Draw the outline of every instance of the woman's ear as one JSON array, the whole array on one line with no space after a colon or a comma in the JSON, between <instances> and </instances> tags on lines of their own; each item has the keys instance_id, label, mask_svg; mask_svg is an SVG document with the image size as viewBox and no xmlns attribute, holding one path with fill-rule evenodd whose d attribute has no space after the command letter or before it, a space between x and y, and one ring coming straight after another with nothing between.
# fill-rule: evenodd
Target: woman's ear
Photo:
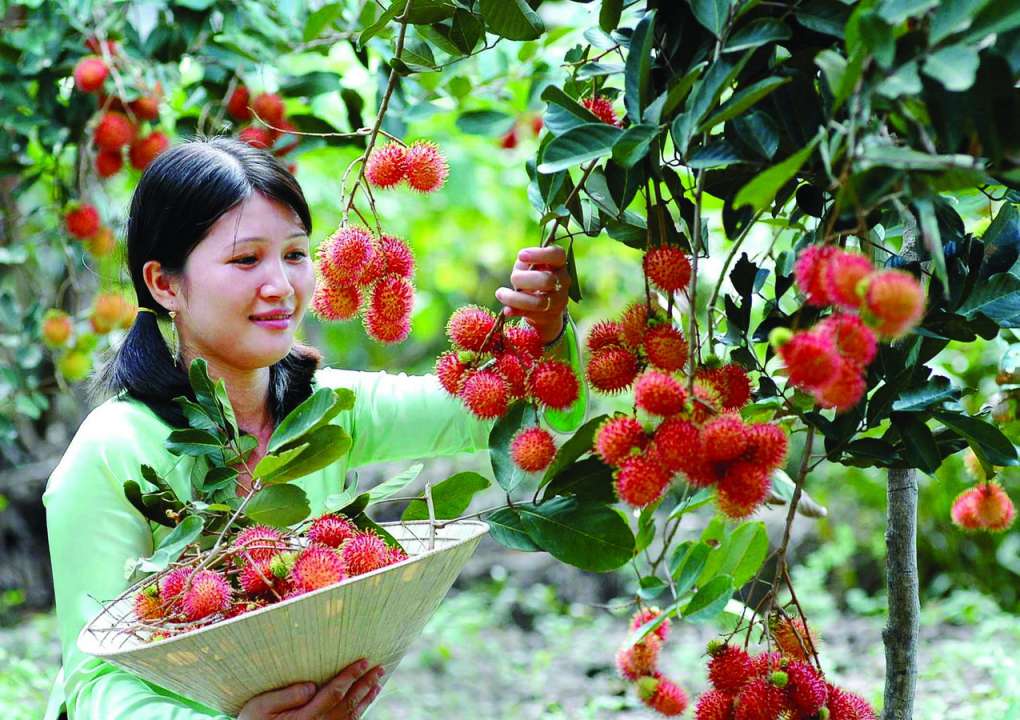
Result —
<instances>
[{"instance_id":1,"label":"woman's ear","mask_svg":"<svg viewBox=\"0 0 1020 720\"><path fill-rule=\"evenodd\" d=\"M168 311L176 311L180 302L179 291L179 284L176 277L165 271L159 261L149 260L143 266L142 271L144 280L148 289L154 300Z\"/></svg>"}]
</instances>

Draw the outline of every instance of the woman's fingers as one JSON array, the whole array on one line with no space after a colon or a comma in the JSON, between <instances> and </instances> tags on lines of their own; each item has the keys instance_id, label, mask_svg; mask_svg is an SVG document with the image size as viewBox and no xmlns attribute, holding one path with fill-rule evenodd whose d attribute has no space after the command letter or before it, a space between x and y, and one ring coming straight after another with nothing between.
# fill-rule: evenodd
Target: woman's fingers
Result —
<instances>
[{"instance_id":1,"label":"woman's fingers","mask_svg":"<svg viewBox=\"0 0 1020 720\"><path fill-rule=\"evenodd\" d=\"M298 683L287 687L263 693L253 698L247 702L238 717L242 720L249 718L263 718L304 706L315 695L315 685L311 683Z\"/></svg>"},{"instance_id":2,"label":"woman's fingers","mask_svg":"<svg viewBox=\"0 0 1020 720\"><path fill-rule=\"evenodd\" d=\"M377 668L367 674L353 685L341 702L325 716L325 720L357 720L380 689L378 682L382 676L382 668Z\"/></svg>"},{"instance_id":3,"label":"woman's fingers","mask_svg":"<svg viewBox=\"0 0 1020 720\"><path fill-rule=\"evenodd\" d=\"M346 707L348 714L355 707L354 703L347 703L347 696L357 684L368 678L367 683L369 688L377 677L376 672L382 669L377 667L370 670L368 660L360 660L349 665L323 686L315 696L302 711L308 718L333 717L330 713L338 707L342 708Z\"/></svg>"},{"instance_id":4,"label":"woman's fingers","mask_svg":"<svg viewBox=\"0 0 1020 720\"><path fill-rule=\"evenodd\" d=\"M521 249L518 253L516 262L526 269L529 265L546 265L551 266L547 269L555 270L566 265L567 257L565 250L561 247L556 245L552 245L545 247L530 247Z\"/></svg>"},{"instance_id":5,"label":"woman's fingers","mask_svg":"<svg viewBox=\"0 0 1020 720\"><path fill-rule=\"evenodd\" d=\"M556 292L570 285L569 275L564 271L554 272L539 270L515 270L510 275L511 285L518 290L544 292Z\"/></svg>"}]
</instances>

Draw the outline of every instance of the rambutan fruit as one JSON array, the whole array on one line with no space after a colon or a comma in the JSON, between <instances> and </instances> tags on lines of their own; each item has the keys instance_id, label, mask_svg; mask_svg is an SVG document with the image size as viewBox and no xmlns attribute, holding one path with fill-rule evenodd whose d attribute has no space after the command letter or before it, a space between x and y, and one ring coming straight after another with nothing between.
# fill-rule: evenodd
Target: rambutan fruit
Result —
<instances>
[{"instance_id":1,"label":"rambutan fruit","mask_svg":"<svg viewBox=\"0 0 1020 720\"><path fill-rule=\"evenodd\" d=\"M605 348L618 345L623 342L622 333L622 328L618 322L602 320L595 323L590 330L587 337L586 342L587 349L593 353Z\"/></svg>"},{"instance_id":2,"label":"rambutan fruit","mask_svg":"<svg viewBox=\"0 0 1020 720\"><path fill-rule=\"evenodd\" d=\"M660 423L654 433L653 444L657 458L661 461L670 472L682 471L686 474L696 475L697 479L691 483L700 485L701 469L703 463L704 453L702 446L700 430L690 421L677 417L671 417Z\"/></svg>"},{"instance_id":3,"label":"rambutan fruit","mask_svg":"<svg viewBox=\"0 0 1020 720\"><path fill-rule=\"evenodd\" d=\"M832 381L820 388L816 388L812 392L819 405L826 408L834 408L839 413L847 411L856 406L864 395L866 390L866 382L861 368L852 362L842 360L839 364L837 372Z\"/></svg>"},{"instance_id":4,"label":"rambutan fruit","mask_svg":"<svg viewBox=\"0 0 1020 720\"><path fill-rule=\"evenodd\" d=\"M636 379L634 390L634 398L636 406L651 414L666 417L677 414L683 410L686 399L686 392L682 385L673 377L665 373L653 370L649 370Z\"/></svg>"},{"instance_id":5,"label":"rambutan fruit","mask_svg":"<svg viewBox=\"0 0 1020 720\"><path fill-rule=\"evenodd\" d=\"M228 581L219 572L204 569L196 571L189 579L181 603L183 612L188 621L193 622L217 613L225 612L230 606L232 602L232 589Z\"/></svg>"},{"instance_id":6,"label":"rambutan fruit","mask_svg":"<svg viewBox=\"0 0 1020 720\"><path fill-rule=\"evenodd\" d=\"M723 462L735 459L744 453L749 443L749 429L737 413L729 412L716 417L706 422L701 429L701 443L704 455L711 461Z\"/></svg>"},{"instance_id":7,"label":"rambutan fruit","mask_svg":"<svg viewBox=\"0 0 1020 720\"><path fill-rule=\"evenodd\" d=\"M826 706L829 712L829 720L877 720L877 717L868 703L860 696L831 684L827 684L828 697L826 702Z\"/></svg>"},{"instance_id":8,"label":"rambutan fruit","mask_svg":"<svg viewBox=\"0 0 1020 720\"><path fill-rule=\"evenodd\" d=\"M643 507L659 499L669 485L671 478L667 470L654 458L647 455L636 455L623 459L618 470L614 472L614 486L618 499L634 507Z\"/></svg>"},{"instance_id":9,"label":"rambutan fruit","mask_svg":"<svg viewBox=\"0 0 1020 720\"><path fill-rule=\"evenodd\" d=\"M733 696L717 689L710 689L700 696L696 705L695 714L695 720L732 720L733 704Z\"/></svg>"},{"instance_id":10,"label":"rambutan fruit","mask_svg":"<svg viewBox=\"0 0 1020 720\"><path fill-rule=\"evenodd\" d=\"M837 247L830 245L811 245L804 249L797 258L794 267L794 272L796 283L801 291L805 295L808 304L818 307L824 307L832 303L833 299L829 295L829 284L827 279L828 263L841 251Z\"/></svg>"},{"instance_id":11,"label":"rambutan fruit","mask_svg":"<svg viewBox=\"0 0 1020 720\"><path fill-rule=\"evenodd\" d=\"M100 177L105 179L114 175L120 171L123 166L124 161L122 152L119 150L100 150L97 155L95 165L97 173Z\"/></svg>"},{"instance_id":12,"label":"rambutan fruit","mask_svg":"<svg viewBox=\"0 0 1020 720\"><path fill-rule=\"evenodd\" d=\"M163 612L162 605L158 595L158 587L154 584L145 587L135 595L134 602L134 608L135 616L141 621L152 621L162 619Z\"/></svg>"},{"instance_id":13,"label":"rambutan fruit","mask_svg":"<svg viewBox=\"0 0 1020 720\"><path fill-rule=\"evenodd\" d=\"M464 379L459 395L466 406L473 414L482 419L492 419L500 417L506 412L509 399L508 389L505 381L499 374L492 370L482 370L467 375Z\"/></svg>"},{"instance_id":14,"label":"rambutan fruit","mask_svg":"<svg viewBox=\"0 0 1020 720\"><path fill-rule=\"evenodd\" d=\"M357 286L339 287L326 282L321 282L316 285L311 304L312 312L319 318L329 321L344 321L352 319L357 313L362 303L362 292Z\"/></svg>"},{"instance_id":15,"label":"rambutan fruit","mask_svg":"<svg viewBox=\"0 0 1020 720\"><path fill-rule=\"evenodd\" d=\"M693 388L690 417L693 423L699 426L718 413L722 408L722 397L717 389L712 385L700 380L695 380Z\"/></svg>"},{"instance_id":16,"label":"rambutan fruit","mask_svg":"<svg viewBox=\"0 0 1020 720\"><path fill-rule=\"evenodd\" d=\"M508 348L522 358L538 359L544 353L544 347L541 337L535 328L525 321L519 324L504 324L503 333Z\"/></svg>"},{"instance_id":17,"label":"rambutan fruit","mask_svg":"<svg viewBox=\"0 0 1020 720\"><path fill-rule=\"evenodd\" d=\"M1011 527L1016 517L1015 507L1009 496L997 482L984 482L959 494L954 501L951 512L953 523L966 530L973 531L983 530L991 532L1003 532Z\"/></svg>"},{"instance_id":18,"label":"rambutan fruit","mask_svg":"<svg viewBox=\"0 0 1020 720\"><path fill-rule=\"evenodd\" d=\"M552 461L556 453L556 448L553 438L547 430L539 427L526 427L517 432L511 443L510 452L511 458L515 465L526 472L537 472L545 470Z\"/></svg>"},{"instance_id":19,"label":"rambutan fruit","mask_svg":"<svg viewBox=\"0 0 1020 720\"><path fill-rule=\"evenodd\" d=\"M408 278L394 274L389 274L382 277L373 287L370 298L370 306L373 312L383 318L394 319L409 316L413 308L414 294L413 286Z\"/></svg>"},{"instance_id":20,"label":"rambutan fruit","mask_svg":"<svg viewBox=\"0 0 1020 720\"><path fill-rule=\"evenodd\" d=\"M276 579L270 569L270 564L267 560L252 564L248 564L243 567L237 578L239 584L244 592L249 596L254 597L269 592Z\"/></svg>"},{"instance_id":21,"label":"rambutan fruit","mask_svg":"<svg viewBox=\"0 0 1020 720\"><path fill-rule=\"evenodd\" d=\"M391 142L382 147L374 148L369 156L365 166L365 177L373 185L383 189L393 187L404 179L407 166L407 148L395 142Z\"/></svg>"},{"instance_id":22,"label":"rambutan fruit","mask_svg":"<svg viewBox=\"0 0 1020 720\"><path fill-rule=\"evenodd\" d=\"M714 368L700 367L696 374L696 379L705 382L715 389L719 395L721 408L725 410L740 410L751 398L751 383L746 371L740 365L733 363Z\"/></svg>"},{"instance_id":23,"label":"rambutan fruit","mask_svg":"<svg viewBox=\"0 0 1020 720\"><path fill-rule=\"evenodd\" d=\"M159 120L159 104L162 94L162 87L160 83L157 83L156 88L152 91L144 95L129 103L128 107L131 112L138 119L153 122Z\"/></svg>"},{"instance_id":24,"label":"rambutan fruit","mask_svg":"<svg viewBox=\"0 0 1020 720\"><path fill-rule=\"evenodd\" d=\"M342 226L318 248L319 267L324 277L329 283L339 287L350 287L358 284L359 279L376 251L373 237L369 231L359 226Z\"/></svg>"},{"instance_id":25,"label":"rambutan fruit","mask_svg":"<svg viewBox=\"0 0 1020 720\"><path fill-rule=\"evenodd\" d=\"M401 342L406 339L410 332L410 315L394 316L385 315L376 311L374 307L370 307L363 315L363 325L368 336L377 341L388 344Z\"/></svg>"},{"instance_id":26,"label":"rambutan fruit","mask_svg":"<svg viewBox=\"0 0 1020 720\"><path fill-rule=\"evenodd\" d=\"M708 664L708 676L713 688L730 696L736 695L752 674L753 666L751 657L744 649L734 645L725 644L717 645L712 644L709 649L711 658Z\"/></svg>"},{"instance_id":27,"label":"rambutan fruit","mask_svg":"<svg viewBox=\"0 0 1020 720\"><path fill-rule=\"evenodd\" d=\"M662 614L659 608L655 607L649 607L636 611L630 620L630 629L635 630L656 619ZM650 635L654 635L664 642L668 639L671 624L668 616L654 629Z\"/></svg>"},{"instance_id":28,"label":"rambutan fruit","mask_svg":"<svg viewBox=\"0 0 1020 720\"><path fill-rule=\"evenodd\" d=\"M638 358L636 354L621 346L606 346L593 353L586 368L586 377L590 385L599 392L610 394L624 390L632 384L638 372Z\"/></svg>"},{"instance_id":29,"label":"rambutan fruit","mask_svg":"<svg viewBox=\"0 0 1020 720\"><path fill-rule=\"evenodd\" d=\"M488 309L473 305L461 306L452 314L447 323L446 332L451 342L459 349L477 351L491 349L492 339L486 347L485 341L492 331L496 321L495 315Z\"/></svg>"},{"instance_id":30,"label":"rambutan fruit","mask_svg":"<svg viewBox=\"0 0 1020 720\"><path fill-rule=\"evenodd\" d=\"M786 366L790 383L795 386L807 389L821 388L833 381L837 377L842 361L831 337L807 331L802 331L797 333L787 342L778 348L778 353Z\"/></svg>"},{"instance_id":31,"label":"rambutan fruit","mask_svg":"<svg viewBox=\"0 0 1020 720\"><path fill-rule=\"evenodd\" d=\"M769 629L778 649L784 656L801 661L808 660L812 654L812 649L818 650L818 642L814 635L810 633L803 619L799 617L784 617L780 616L769 618Z\"/></svg>"},{"instance_id":32,"label":"rambutan fruit","mask_svg":"<svg viewBox=\"0 0 1020 720\"><path fill-rule=\"evenodd\" d=\"M721 511L732 519L741 519L753 513L766 499L771 485L770 469L742 461L738 461L729 464L719 477L717 483L717 502Z\"/></svg>"},{"instance_id":33,"label":"rambutan fruit","mask_svg":"<svg viewBox=\"0 0 1020 720\"><path fill-rule=\"evenodd\" d=\"M526 393L527 368L518 356L510 352L497 354L495 367L496 371L506 380L511 398L522 398Z\"/></svg>"},{"instance_id":34,"label":"rambutan fruit","mask_svg":"<svg viewBox=\"0 0 1020 720\"><path fill-rule=\"evenodd\" d=\"M416 191L427 193L435 191L441 188L445 182L449 172L447 162L435 144L427 141L416 141L407 148L405 171L405 176L409 186Z\"/></svg>"},{"instance_id":35,"label":"rambutan fruit","mask_svg":"<svg viewBox=\"0 0 1020 720\"><path fill-rule=\"evenodd\" d=\"M327 513L315 519L308 528L306 535L310 542L321 544L334 549L339 547L342 543L356 535L360 530L346 517L335 514Z\"/></svg>"},{"instance_id":36,"label":"rambutan fruit","mask_svg":"<svg viewBox=\"0 0 1020 720\"><path fill-rule=\"evenodd\" d=\"M95 92L101 88L109 73L109 69L101 57L83 57L76 65L73 73L76 87L79 91L87 93Z\"/></svg>"},{"instance_id":37,"label":"rambutan fruit","mask_svg":"<svg viewBox=\"0 0 1020 720\"><path fill-rule=\"evenodd\" d=\"M861 299L857 292L859 282L873 272L874 268L870 260L862 254L837 250L825 265L819 280L825 287L825 294L832 304L845 309L856 309L861 304Z\"/></svg>"},{"instance_id":38,"label":"rambutan fruit","mask_svg":"<svg viewBox=\"0 0 1020 720\"><path fill-rule=\"evenodd\" d=\"M252 116L249 107L250 95L248 89L242 84L238 84L231 94L226 104L226 108L231 117L238 121L245 122L250 121Z\"/></svg>"},{"instance_id":39,"label":"rambutan fruit","mask_svg":"<svg viewBox=\"0 0 1020 720\"><path fill-rule=\"evenodd\" d=\"M168 137L162 131L154 131L144 138L139 139L132 143L129 150L129 157L133 168L140 170L144 170L154 158L169 148L170 144Z\"/></svg>"},{"instance_id":40,"label":"rambutan fruit","mask_svg":"<svg viewBox=\"0 0 1020 720\"><path fill-rule=\"evenodd\" d=\"M90 323L94 331L99 334L106 334L119 326L126 309L126 301L119 293L105 292L97 295L94 301L90 317Z\"/></svg>"},{"instance_id":41,"label":"rambutan fruit","mask_svg":"<svg viewBox=\"0 0 1020 720\"><path fill-rule=\"evenodd\" d=\"M250 126L245 128L238 133L238 139L255 148L266 150L272 147L274 139L271 131L266 128L254 126Z\"/></svg>"},{"instance_id":42,"label":"rambutan fruit","mask_svg":"<svg viewBox=\"0 0 1020 720\"><path fill-rule=\"evenodd\" d=\"M389 549L385 542L377 535L371 532L362 532L344 543L339 550L347 569L348 573L352 576L368 573L388 565Z\"/></svg>"},{"instance_id":43,"label":"rambutan fruit","mask_svg":"<svg viewBox=\"0 0 1020 720\"><path fill-rule=\"evenodd\" d=\"M274 93L262 93L255 97L252 106L254 113L266 123L272 126L279 126L284 117L285 111L284 103L281 97Z\"/></svg>"},{"instance_id":44,"label":"rambutan fruit","mask_svg":"<svg viewBox=\"0 0 1020 720\"><path fill-rule=\"evenodd\" d=\"M641 425L634 417L623 415L616 415L604 421L595 432L594 449L607 465L618 466L637 451L643 450L648 443L648 439Z\"/></svg>"},{"instance_id":45,"label":"rambutan fruit","mask_svg":"<svg viewBox=\"0 0 1020 720\"><path fill-rule=\"evenodd\" d=\"M643 345L647 358L652 365L662 370L669 372L682 370L687 361L688 345L681 332L668 324L660 324L647 329L643 339Z\"/></svg>"},{"instance_id":46,"label":"rambutan fruit","mask_svg":"<svg viewBox=\"0 0 1020 720\"><path fill-rule=\"evenodd\" d=\"M95 128L93 139L97 147L104 150L118 151L123 147L132 143L135 139L137 130L135 126L122 112L105 112Z\"/></svg>"},{"instance_id":47,"label":"rambutan fruit","mask_svg":"<svg viewBox=\"0 0 1020 720\"><path fill-rule=\"evenodd\" d=\"M193 571L191 567L180 567L172 570L159 579L159 596L165 613L179 612L181 608L182 594L186 583Z\"/></svg>"},{"instance_id":48,"label":"rambutan fruit","mask_svg":"<svg viewBox=\"0 0 1020 720\"><path fill-rule=\"evenodd\" d=\"M877 352L877 339L873 331L865 325L861 319L856 315L844 313L837 313L825 319L815 326L814 331L827 336L831 338L841 356L845 359L861 367L865 367L871 363Z\"/></svg>"},{"instance_id":49,"label":"rambutan fruit","mask_svg":"<svg viewBox=\"0 0 1020 720\"><path fill-rule=\"evenodd\" d=\"M778 720L786 708L786 697L783 690L765 678L758 677L750 680L742 687L734 702L735 711L734 716L735 720Z\"/></svg>"},{"instance_id":50,"label":"rambutan fruit","mask_svg":"<svg viewBox=\"0 0 1020 720\"><path fill-rule=\"evenodd\" d=\"M311 591L337 583L346 578L349 571L345 565L345 560L333 549L320 545L310 545L299 553L291 571L291 576L296 586L306 591Z\"/></svg>"},{"instance_id":51,"label":"rambutan fruit","mask_svg":"<svg viewBox=\"0 0 1020 720\"><path fill-rule=\"evenodd\" d=\"M65 214L65 226L69 234L78 239L85 240L90 238L97 234L100 228L100 215L93 205L86 203L81 203Z\"/></svg>"},{"instance_id":52,"label":"rambutan fruit","mask_svg":"<svg viewBox=\"0 0 1020 720\"><path fill-rule=\"evenodd\" d=\"M467 365L461 363L456 352L452 351L448 351L440 355L437 359L435 367L435 373L442 387L451 395L458 395L461 382L467 369Z\"/></svg>"},{"instance_id":53,"label":"rambutan fruit","mask_svg":"<svg viewBox=\"0 0 1020 720\"><path fill-rule=\"evenodd\" d=\"M783 661L782 653L774 652L762 652L752 657L753 675L763 677L770 677L773 673L782 669Z\"/></svg>"},{"instance_id":54,"label":"rambutan fruit","mask_svg":"<svg viewBox=\"0 0 1020 720\"><path fill-rule=\"evenodd\" d=\"M662 642L657 636L653 635L633 645L621 647L616 654L615 659L618 672L623 679L631 681L636 681L641 677L655 673Z\"/></svg>"},{"instance_id":55,"label":"rambutan fruit","mask_svg":"<svg viewBox=\"0 0 1020 720\"><path fill-rule=\"evenodd\" d=\"M689 703L686 693L675 683L664 677L650 677L646 676L637 681L638 691L643 703L660 714L669 717L681 715L686 709Z\"/></svg>"},{"instance_id":56,"label":"rambutan fruit","mask_svg":"<svg viewBox=\"0 0 1020 720\"><path fill-rule=\"evenodd\" d=\"M67 344L73 333L73 322L71 318L66 312L55 308L46 311L39 331L46 346L53 348L61 347Z\"/></svg>"},{"instance_id":57,"label":"rambutan fruit","mask_svg":"<svg viewBox=\"0 0 1020 720\"><path fill-rule=\"evenodd\" d=\"M598 118L598 119L607 124L619 127L621 123L612 106L612 102L608 98L600 96L594 96L583 99L581 104Z\"/></svg>"},{"instance_id":58,"label":"rambutan fruit","mask_svg":"<svg viewBox=\"0 0 1020 720\"><path fill-rule=\"evenodd\" d=\"M387 565L391 565L410 559L408 553L399 547L388 547Z\"/></svg>"},{"instance_id":59,"label":"rambutan fruit","mask_svg":"<svg viewBox=\"0 0 1020 720\"><path fill-rule=\"evenodd\" d=\"M772 470L780 467L785 463L789 442L788 438L785 432L780 426L768 423L756 423L748 426L748 450L746 458L748 462Z\"/></svg>"},{"instance_id":60,"label":"rambutan fruit","mask_svg":"<svg viewBox=\"0 0 1020 720\"><path fill-rule=\"evenodd\" d=\"M383 234L379 240L378 248L386 265L386 272L410 279L414 275L415 262L413 254L408 245L400 239L393 236Z\"/></svg>"},{"instance_id":61,"label":"rambutan fruit","mask_svg":"<svg viewBox=\"0 0 1020 720\"><path fill-rule=\"evenodd\" d=\"M567 409L578 397L579 391L579 384L572 367L568 364L557 360L547 359L536 363L529 374L528 381L528 390L530 395L542 405L557 410Z\"/></svg>"},{"instance_id":62,"label":"rambutan fruit","mask_svg":"<svg viewBox=\"0 0 1020 720\"><path fill-rule=\"evenodd\" d=\"M657 287L668 293L680 291L686 288L690 281L692 269L686 253L676 246L661 245L648 250L643 259L643 269L650 282Z\"/></svg>"},{"instance_id":63,"label":"rambutan fruit","mask_svg":"<svg viewBox=\"0 0 1020 720\"><path fill-rule=\"evenodd\" d=\"M117 242L112 230L106 226L101 226L95 235L85 241L85 244L89 252L96 257L105 257L111 254L116 247Z\"/></svg>"},{"instance_id":64,"label":"rambutan fruit","mask_svg":"<svg viewBox=\"0 0 1020 720\"><path fill-rule=\"evenodd\" d=\"M642 301L631 305L626 308L620 318L619 323L620 331L624 344L635 349L642 345L648 322L648 308Z\"/></svg>"},{"instance_id":65,"label":"rambutan fruit","mask_svg":"<svg viewBox=\"0 0 1020 720\"><path fill-rule=\"evenodd\" d=\"M895 339L903 336L919 323L924 313L925 305L925 297L923 289L915 277L909 273L901 270L884 270L872 274L861 281L865 288L863 306L866 311L865 317L880 336L889 339Z\"/></svg>"},{"instance_id":66,"label":"rambutan fruit","mask_svg":"<svg viewBox=\"0 0 1020 720\"><path fill-rule=\"evenodd\" d=\"M277 553L282 550L286 550L287 545L278 529L266 525L256 524L246 528L239 533L232 544L231 550L234 555L243 559L257 562L268 561Z\"/></svg>"},{"instance_id":67,"label":"rambutan fruit","mask_svg":"<svg viewBox=\"0 0 1020 720\"><path fill-rule=\"evenodd\" d=\"M785 669L788 677L788 682L784 689L787 699L788 706L802 717L811 717L817 714L825 704L828 695L825 681L813 666L806 662L800 661L794 661L789 663Z\"/></svg>"}]
</instances>

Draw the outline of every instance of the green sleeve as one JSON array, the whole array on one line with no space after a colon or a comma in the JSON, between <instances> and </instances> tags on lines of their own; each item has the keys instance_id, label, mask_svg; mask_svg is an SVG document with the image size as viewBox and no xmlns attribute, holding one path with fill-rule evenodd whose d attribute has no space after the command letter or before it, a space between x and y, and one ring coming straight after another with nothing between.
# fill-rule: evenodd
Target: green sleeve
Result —
<instances>
[{"instance_id":1,"label":"green sleeve","mask_svg":"<svg viewBox=\"0 0 1020 720\"><path fill-rule=\"evenodd\" d=\"M492 422L477 420L459 401L445 392L434 375L414 375L329 369L323 369L317 375L317 381L326 386L351 388L355 394L355 402L350 421L350 431L353 442L349 457L349 468L378 462L441 456L487 448Z\"/></svg>"},{"instance_id":2,"label":"green sleeve","mask_svg":"<svg viewBox=\"0 0 1020 720\"><path fill-rule=\"evenodd\" d=\"M100 601L112 600L131 584L124 574L125 561L152 553L152 533L146 520L127 502L122 490L124 480L138 477L140 463L163 460L162 441L166 428L125 403L113 401L101 405L85 420L49 480L44 496L63 666L63 687L56 687L54 693L63 692L69 720L117 720L143 717L149 720L188 720L200 718L230 719L148 683L137 676L78 650L76 642L80 629L101 610Z\"/></svg>"}]
</instances>

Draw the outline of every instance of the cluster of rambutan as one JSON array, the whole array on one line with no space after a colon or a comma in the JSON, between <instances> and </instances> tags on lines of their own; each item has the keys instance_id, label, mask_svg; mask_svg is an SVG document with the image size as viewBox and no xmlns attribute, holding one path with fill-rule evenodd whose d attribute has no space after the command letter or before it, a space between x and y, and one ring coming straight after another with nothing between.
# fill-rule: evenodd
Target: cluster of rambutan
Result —
<instances>
[{"instance_id":1,"label":"cluster of rambutan","mask_svg":"<svg viewBox=\"0 0 1020 720\"><path fill-rule=\"evenodd\" d=\"M119 97L105 94L104 88L111 71L106 58L116 66L127 63L114 41L105 41L105 58L97 54L82 58L75 66L74 73L75 86L80 92L97 95L99 103L99 118L94 127L92 139L96 149L95 168L100 178L108 178L118 173L124 165L124 148L134 169L142 170L159 154L169 148L169 139L164 132L150 127L147 133L139 133L144 123L156 123L159 119L159 105L162 95L162 86L157 82L153 88L143 88L138 98L126 102ZM97 41L91 39L85 43L95 52L101 49Z\"/></svg>"},{"instance_id":2,"label":"cluster of rambutan","mask_svg":"<svg viewBox=\"0 0 1020 720\"><path fill-rule=\"evenodd\" d=\"M957 526L967 531L1004 532L1012 526L1016 516L1015 506L1005 490L996 482L987 480L960 493L954 500L951 511L952 522Z\"/></svg>"},{"instance_id":3,"label":"cluster of rambutan","mask_svg":"<svg viewBox=\"0 0 1020 720\"><path fill-rule=\"evenodd\" d=\"M622 127L622 123L612 106L612 101L607 97L595 95L582 100L582 105L596 116L600 120L604 123L618 127Z\"/></svg>"},{"instance_id":4,"label":"cluster of rambutan","mask_svg":"<svg viewBox=\"0 0 1020 720\"><path fill-rule=\"evenodd\" d=\"M233 119L241 123L250 123L255 115L265 124L250 124L239 131L238 138L253 147L271 151L275 157L282 158L297 148L300 143L300 137L293 134L298 129L287 119L283 98L277 93L262 92L252 99L249 89L243 84L238 84L232 91L225 104L226 111ZM293 174L296 170L296 165L290 164L287 169Z\"/></svg>"},{"instance_id":5,"label":"cluster of rambutan","mask_svg":"<svg viewBox=\"0 0 1020 720\"><path fill-rule=\"evenodd\" d=\"M323 320L344 321L354 318L364 305L363 324L369 336L380 342L393 343L404 341L410 331L410 318L413 308L414 292L413 279L415 264L413 253L403 241L391 235L375 236L363 227L343 225L318 248L317 266L319 275L311 306L314 313Z\"/></svg>"},{"instance_id":6,"label":"cluster of rambutan","mask_svg":"<svg viewBox=\"0 0 1020 720\"><path fill-rule=\"evenodd\" d=\"M633 683L642 702L647 706L665 716L676 716L682 714L689 704L688 696L680 686L663 675L658 668L659 654L669 635L670 621L666 619L635 645L625 645L619 649L616 655L616 663L619 674L624 679ZM660 615L660 611L655 607L637 611L629 624L632 631L652 621Z\"/></svg>"},{"instance_id":7,"label":"cluster of rambutan","mask_svg":"<svg viewBox=\"0 0 1020 720\"><path fill-rule=\"evenodd\" d=\"M708 676L712 687L700 696L696 705L695 720L876 720L876 715L865 700L826 681L820 671L805 659L798 659L779 652L764 652L752 657L742 648L716 640L709 644Z\"/></svg>"},{"instance_id":8,"label":"cluster of rambutan","mask_svg":"<svg viewBox=\"0 0 1020 720\"><path fill-rule=\"evenodd\" d=\"M253 525L242 530L233 538L223 569L197 568L188 565L175 568L162 574L135 595L134 608L137 620L161 628L152 639L162 639L194 628L196 622L203 626L319 589L409 559L400 547L391 547L375 533L358 529L349 519L339 514L325 514L314 520L304 533L303 542L299 534L289 535L269 526Z\"/></svg>"},{"instance_id":9,"label":"cluster of rambutan","mask_svg":"<svg viewBox=\"0 0 1020 720\"><path fill-rule=\"evenodd\" d=\"M448 164L435 143L419 140L407 146L397 142L391 142L382 147L373 149L366 161L364 172L365 177L373 186L384 189L393 187L404 181L413 190L424 193L434 192L442 187L448 176Z\"/></svg>"},{"instance_id":10,"label":"cluster of rambutan","mask_svg":"<svg viewBox=\"0 0 1020 720\"><path fill-rule=\"evenodd\" d=\"M524 399L544 407L560 410L568 408L579 396L579 382L570 364L543 356L545 348L538 332L527 321L516 324L499 322L494 314L486 308L470 305L458 308L447 321L446 332L453 348L437 358L435 372L442 387L450 394L459 398L471 413L482 419L496 419L505 414L512 401ZM555 456L556 448L552 437L544 428L532 426L519 430L511 443L511 457L518 466L530 473L545 469Z\"/></svg>"},{"instance_id":11,"label":"cluster of rambutan","mask_svg":"<svg viewBox=\"0 0 1020 720\"><path fill-rule=\"evenodd\" d=\"M794 333L780 328L770 337L788 371L790 384L812 394L821 406L843 412L856 406L866 391L865 370L876 355L878 339L893 340L909 332L921 319L925 305L924 291L913 276L901 270L876 270L867 257L829 245L813 245L802 252L795 263L795 278L809 305L820 307L836 306L837 312L810 329Z\"/></svg>"}]
</instances>

